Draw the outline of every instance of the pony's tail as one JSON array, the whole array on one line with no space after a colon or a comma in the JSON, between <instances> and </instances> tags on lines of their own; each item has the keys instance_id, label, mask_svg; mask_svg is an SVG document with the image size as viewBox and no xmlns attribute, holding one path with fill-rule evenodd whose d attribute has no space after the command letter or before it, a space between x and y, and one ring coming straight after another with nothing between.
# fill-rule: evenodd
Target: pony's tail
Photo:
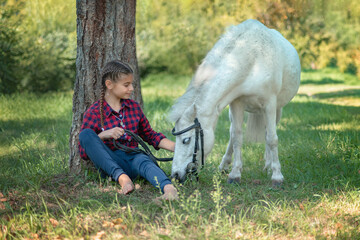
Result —
<instances>
[{"instance_id":1,"label":"pony's tail","mask_svg":"<svg viewBox=\"0 0 360 240\"><path fill-rule=\"evenodd\" d=\"M246 131L245 140L248 142L265 142L265 114L263 113L257 114L259 113L249 113L248 116L246 127Z\"/></svg>"}]
</instances>

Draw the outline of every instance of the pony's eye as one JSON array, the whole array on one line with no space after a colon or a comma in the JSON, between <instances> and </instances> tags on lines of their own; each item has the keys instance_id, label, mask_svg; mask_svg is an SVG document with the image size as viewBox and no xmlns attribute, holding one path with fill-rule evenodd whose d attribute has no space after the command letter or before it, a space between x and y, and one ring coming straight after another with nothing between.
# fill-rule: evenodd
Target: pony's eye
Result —
<instances>
[{"instance_id":1,"label":"pony's eye","mask_svg":"<svg viewBox=\"0 0 360 240\"><path fill-rule=\"evenodd\" d=\"M183 139L183 144L189 144L191 139L191 137L190 137Z\"/></svg>"}]
</instances>

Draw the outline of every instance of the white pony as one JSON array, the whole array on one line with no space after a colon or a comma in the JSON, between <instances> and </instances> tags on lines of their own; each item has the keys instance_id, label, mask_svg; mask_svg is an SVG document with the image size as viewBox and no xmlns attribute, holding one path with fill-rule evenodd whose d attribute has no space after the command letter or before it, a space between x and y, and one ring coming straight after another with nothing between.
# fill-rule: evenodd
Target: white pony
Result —
<instances>
[{"instance_id":1,"label":"white pony","mask_svg":"<svg viewBox=\"0 0 360 240\"><path fill-rule=\"evenodd\" d=\"M277 31L266 27L256 20L248 20L236 26L230 27L205 58L197 70L185 93L179 98L173 106L169 116L170 120L175 121L175 127L173 131L177 131L175 152L172 165L172 177L183 181L189 168L194 168L192 163L199 162L199 154L193 152L196 138L194 128L187 131L181 131L193 125L196 118L202 126L204 137L204 146L203 151L205 158L212 150L215 138L214 131L219 115L226 106L230 107L229 115L231 122L229 143L225 154L219 167L220 171L229 169L234 153L234 161L227 182L240 182L242 167L241 147L243 142L242 125L245 111L249 112L247 124L247 136L249 141L266 141L266 147L264 156L265 162L265 169L272 170L272 181L274 185L282 184L284 178L281 172L281 167L278 157L278 137L276 131L276 125L280 119L282 109L295 95L299 89L301 68L298 54L294 47Z\"/></svg>"}]
</instances>

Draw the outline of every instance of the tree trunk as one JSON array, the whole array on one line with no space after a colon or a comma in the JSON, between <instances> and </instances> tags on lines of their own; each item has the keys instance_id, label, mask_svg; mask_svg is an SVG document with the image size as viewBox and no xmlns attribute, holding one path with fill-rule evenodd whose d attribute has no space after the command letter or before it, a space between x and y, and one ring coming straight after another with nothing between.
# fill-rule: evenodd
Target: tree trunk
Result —
<instances>
[{"instance_id":1,"label":"tree trunk","mask_svg":"<svg viewBox=\"0 0 360 240\"><path fill-rule=\"evenodd\" d=\"M73 116L70 134L70 158L69 160L70 170L77 172L81 171L81 165L82 161L79 156L78 149L78 135L82 123L83 115L87 108L100 97L101 87L101 69L108 61L116 59L122 60L128 62L134 70L134 92L132 98L137 101L142 105L142 100L136 55L135 24L136 0L76 0L77 14L77 47L76 70L76 79L73 98Z\"/></svg>"}]
</instances>

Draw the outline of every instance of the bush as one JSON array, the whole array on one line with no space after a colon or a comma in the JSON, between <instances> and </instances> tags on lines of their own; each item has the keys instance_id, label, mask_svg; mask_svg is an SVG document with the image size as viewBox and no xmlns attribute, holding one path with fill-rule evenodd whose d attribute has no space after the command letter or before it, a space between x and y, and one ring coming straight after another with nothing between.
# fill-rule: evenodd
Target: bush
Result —
<instances>
[{"instance_id":1,"label":"bush","mask_svg":"<svg viewBox=\"0 0 360 240\"><path fill-rule=\"evenodd\" d=\"M0 77L0 93L11 93L17 91L44 92L62 90L68 90L72 88L75 77L76 33L75 21L76 17L75 12L75 3L71 0L67 0L60 3L54 0L34 1L14 1L0 0L2 7L0 11L0 66L1 70Z\"/></svg>"},{"instance_id":2,"label":"bush","mask_svg":"<svg viewBox=\"0 0 360 240\"><path fill-rule=\"evenodd\" d=\"M45 0L41 1L27 1L24 10L26 17L22 26L22 30L25 36L22 42L22 46L26 51L23 56L21 63L25 71L21 81L21 89L33 92L42 92L72 89L75 78L76 69L75 65L76 49L76 27L75 22L76 18L74 1L70 0L61 1L51 0Z\"/></svg>"},{"instance_id":3,"label":"bush","mask_svg":"<svg viewBox=\"0 0 360 240\"><path fill-rule=\"evenodd\" d=\"M21 7L21 4L19 3L15 5L8 5L6 0L0 0L0 6L2 6L0 9L0 93L10 93L15 92L18 88L20 81L20 76L18 75L20 62L20 57L23 53L20 43L21 36L18 31L18 27L21 22L21 17L19 16Z\"/></svg>"},{"instance_id":4,"label":"bush","mask_svg":"<svg viewBox=\"0 0 360 240\"><path fill-rule=\"evenodd\" d=\"M194 0L180 1L175 0L159 1L146 0L137 2L137 52L140 70L143 76L149 73L165 71L169 73L184 74L192 73L228 26L232 24L238 24L246 19L245 15L249 14L250 10L244 10L252 7L250 3L246 3L242 1L237 2L209 1L198 1Z\"/></svg>"},{"instance_id":5,"label":"bush","mask_svg":"<svg viewBox=\"0 0 360 240\"><path fill-rule=\"evenodd\" d=\"M359 34L360 30L360 25L358 21L360 14L360 6L356 0L350 0L343 2L334 1L330 2L308 0L252 1L242 0L230 1L206 0L202 1L188 0L183 1L169 0L163 1L143 0L138 2L137 9L137 50L140 69L144 75L153 72L166 71L170 73L188 74L193 72L205 55L229 25L235 25L247 19L252 18L259 20L269 27L277 30L285 36L295 47L298 51L303 68L322 68L338 64L342 71L355 72L358 68L352 53L353 49L360 44ZM341 51L345 51L344 55Z\"/></svg>"},{"instance_id":6,"label":"bush","mask_svg":"<svg viewBox=\"0 0 360 240\"><path fill-rule=\"evenodd\" d=\"M55 32L44 37L46 38L40 38L32 44L30 42L24 43L24 47L28 51L24 54L22 63L26 71L21 82L21 86L22 88L32 92L42 92L72 89L75 78L75 72L76 70L74 57L68 53L69 50L72 46L71 40L64 32Z\"/></svg>"},{"instance_id":7,"label":"bush","mask_svg":"<svg viewBox=\"0 0 360 240\"><path fill-rule=\"evenodd\" d=\"M354 63L356 67L356 74L359 78L360 80L360 48L358 48L354 51L353 60L354 58Z\"/></svg>"}]
</instances>

